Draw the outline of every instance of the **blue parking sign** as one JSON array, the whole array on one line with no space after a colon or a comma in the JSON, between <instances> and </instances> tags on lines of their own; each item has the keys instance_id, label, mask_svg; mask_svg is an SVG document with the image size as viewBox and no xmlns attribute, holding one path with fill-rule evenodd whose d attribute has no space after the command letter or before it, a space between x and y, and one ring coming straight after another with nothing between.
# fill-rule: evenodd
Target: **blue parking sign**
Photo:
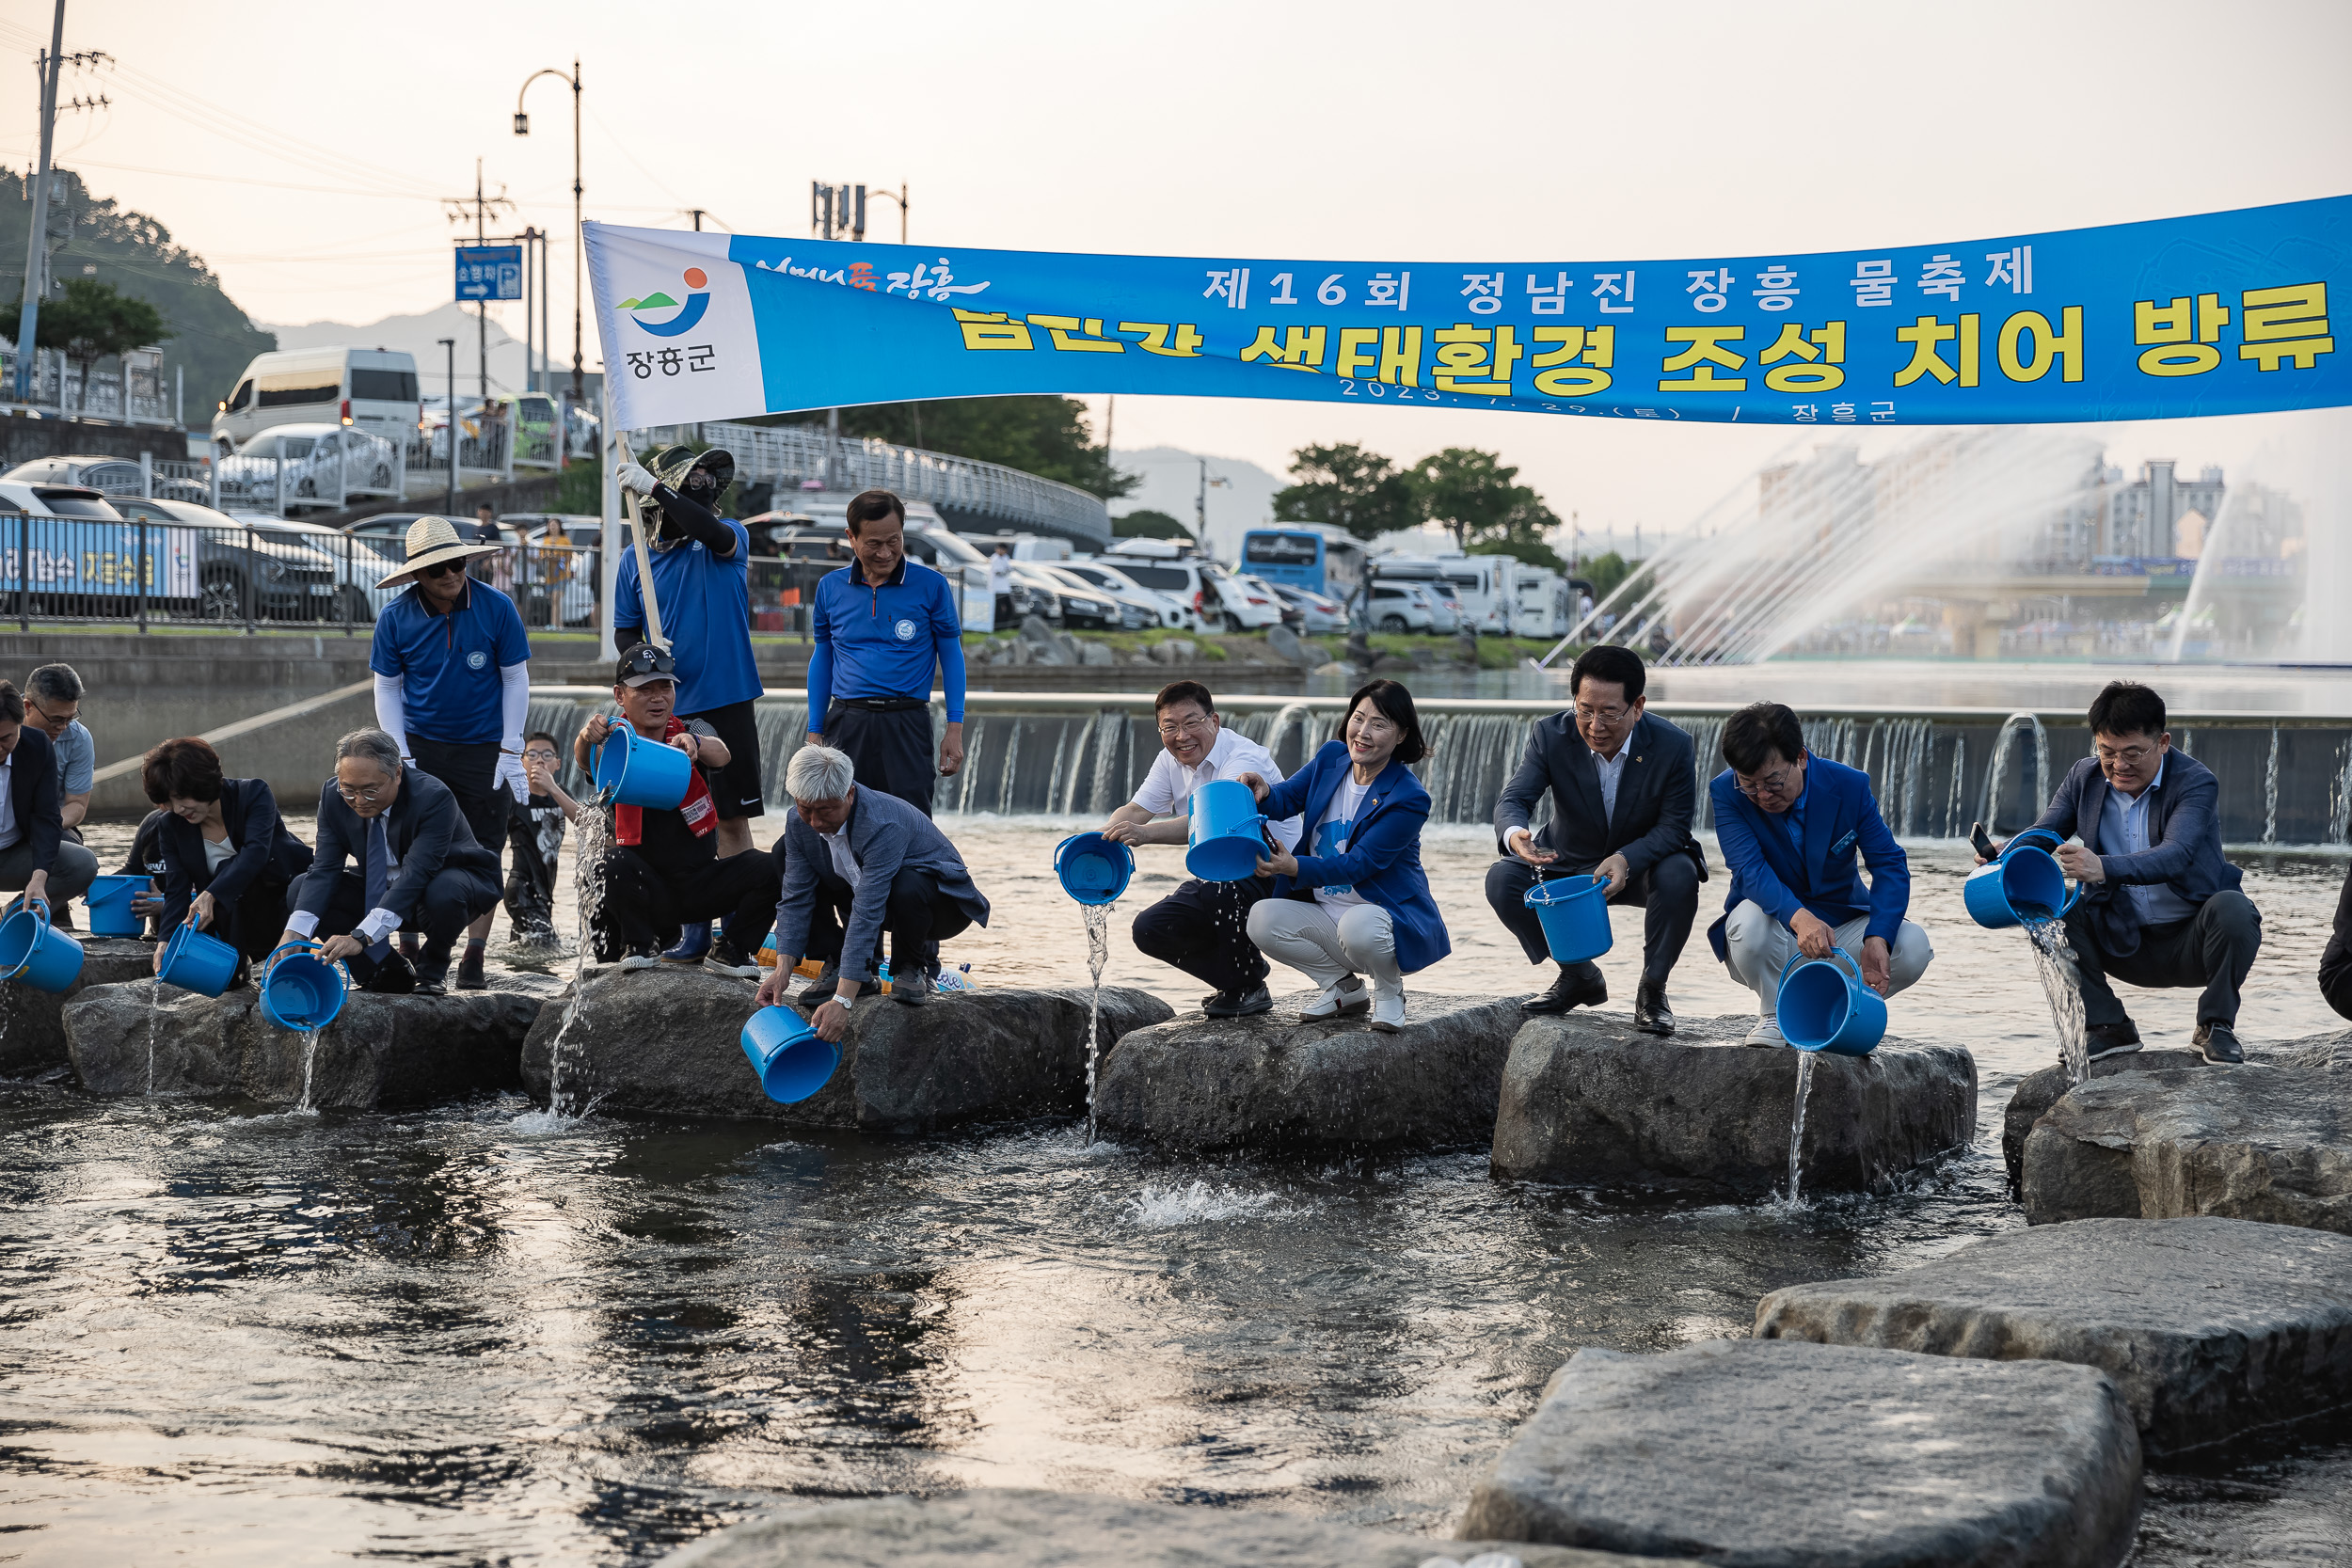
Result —
<instances>
[{"instance_id":1,"label":"blue parking sign","mask_svg":"<svg viewBox=\"0 0 2352 1568\"><path fill-rule=\"evenodd\" d=\"M455 252L455 298L461 302L521 300L522 296L522 246L459 246Z\"/></svg>"}]
</instances>

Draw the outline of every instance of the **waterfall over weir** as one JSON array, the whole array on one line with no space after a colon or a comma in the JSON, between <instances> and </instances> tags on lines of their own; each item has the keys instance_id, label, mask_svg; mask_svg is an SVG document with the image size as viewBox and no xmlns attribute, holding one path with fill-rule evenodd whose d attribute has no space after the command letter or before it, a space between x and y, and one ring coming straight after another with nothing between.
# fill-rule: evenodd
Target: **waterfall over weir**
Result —
<instances>
[{"instance_id":1,"label":"waterfall over weir","mask_svg":"<svg viewBox=\"0 0 2352 1568\"><path fill-rule=\"evenodd\" d=\"M1867 772L1887 824L1899 838L1960 839L1978 819L2001 835L2028 826L2067 768L2090 750L2079 714L1950 708L1915 712L1801 711L1808 752ZM1138 693L974 693L966 718L964 768L938 782L933 801L939 816L1038 814L1097 820L1131 798L1160 750L1149 697ZM2172 722L2176 741L2220 775L2224 841L2268 847L2344 845L2352 834L2352 721L2178 714ZM1431 754L1414 769L1431 793L1434 821L1461 824L1486 823L1547 705L1529 702L1431 699L1420 706ZM1231 694L1222 699L1224 721L1269 750L1284 771L1294 771L1338 730L1339 700ZM783 785L787 765L805 737L806 707L796 693L767 698L757 707L764 778L772 819L787 805ZM1696 831L1713 830L1708 781L1721 770L1722 708L1657 705L1650 710L1691 735L1696 754L1692 781ZM579 688L535 689L528 725L568 738L591 712L611 711L609 695Z\"/></svg>"}]
</instances>

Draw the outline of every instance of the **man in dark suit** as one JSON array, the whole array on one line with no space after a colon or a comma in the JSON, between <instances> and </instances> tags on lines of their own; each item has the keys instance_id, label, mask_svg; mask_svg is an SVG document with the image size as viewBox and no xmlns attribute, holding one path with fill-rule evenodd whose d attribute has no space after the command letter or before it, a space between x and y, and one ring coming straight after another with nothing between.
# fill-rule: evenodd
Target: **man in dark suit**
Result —
<instances>
[{"instance_id":1,"label":"man in dark suit","mask_svg":"<svg viewBox=\"0 0 2352 1568\"><path fill-rule=\"evenodd\" d=\"M323 957L346 961L364 989L444 995L453 942L469 923L495 908L500 898L499 856L477 842L449 785L402 762L398 744L382 729L360 729L339 739L335 777L323 787L316 819L317 846L311 867L291 884L285 942L310 942L323 935ZM424 939L415 970L390 945L394 931L421 930Z\"/></svg>"},{"instance_id":2,"label":"man in dark suit","mask_svg":"<svg viewBox=\"0 0 2352 1568\"><path fill-rule=\"evenodd\" d=\"M7 782L0 793L0 891L24 894L28 902L41 903L55 917L68 901L86 893L97 875L97 860L88 849L64 836L56 767L50 736L40 727L27 724L24 697L10 683L0 681L0 774Z\"/></svg>"},{"instance_id":3,"label":"man in dark suit","mask_svg":"<svg viewBox=\"0 0 2352 1568\"><path fill-rule=\"evenodd\" d=\"M2075 763L2034 828L2083 842L2062 844L2056 853L2062 867L2085 884L2085 893L2065 919L2075 959L2091 1057L2137 1051L2139 1035L2107 980L2110 974L2142 988L2201 987L2193 1038L2209 1063L2234 1064L2245 1059L2233 1031L2242 986L2261 945L2260 913L2241 890L2242 873L2222 857L2216 775L2194 758L2170 748L2164 700L2145 685L2118 681L2104 688L2089 707L2095 755Z\"/></svg>"},{"instance_id":4,"label":"man in dark suit","mask_svg":"<svg viewBox=\"0 0 2352 1568\"><path fill-rule=\"evenodd\" d=\"M1523 760L1496 804L1494 822L1502 858L1489 868L1486 890L1489 904L1534 964L1549 958L1538 917L1522 900L1538 875L1608 877L1608 899L1646 909L1643 973L1633 1009L1637 1029L1670 1036L1675 1022L1665 996L1666 980L1688 941L1697 906L1697 886L1707 877L1703 857L1691 833L1695 788L1692 743L1677 725L1645 714L1645 667L1630 649L1603 645L1586 650L1570 671L1572 710L1542 720L1534 726ZM1550 990L1521 1004L1526 1012L1550 1015L1607 1001L1606 982L1597 964L1563 964ZM1531 812L1548 790L1553 817L1540 832L1530 832Z\"/></svg>"},{"instance_id":5,"label":"man in dark suit","mask_svg":"<svg viewBox=\"0 0 2352 1568\"><path fill-rule=\"evenodd\" d=\"M1797 955L1827 960L1834 946L1852 960L1863 980L1882 996L1890 996L1917 982L1934 957L1927 931L1905 917L1911 887L1907 856L1883 820L1867 772L1807 752L1799 719L1786 705L1760 702L1733 713L1724 722L1720 747L1728 765L1708 785L1719 845L1731 877L1723 916L1708 930L1709 942L1735 980L1757 994L1759 1018L1744 1043L1763 1048L1787 1045L1776 1013L1780 978ZM1860 866L1870 871L1866 891Z\"/></svg>"}]
</instances>

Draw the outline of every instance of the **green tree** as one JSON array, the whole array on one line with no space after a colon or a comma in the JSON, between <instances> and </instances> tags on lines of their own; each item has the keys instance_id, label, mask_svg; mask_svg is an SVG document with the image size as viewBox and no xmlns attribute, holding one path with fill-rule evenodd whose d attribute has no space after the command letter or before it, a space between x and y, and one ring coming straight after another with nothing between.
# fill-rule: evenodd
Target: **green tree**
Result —
<instances>
[{"instance_id":1,"label":"green tree","mask_svg":"<svg viewBox=\"0 0 2352 1568\"><path fill-rule=\"evenodd\" d=\"M1616 552L1613 551L1584 562L1581 575L1592 584L1596 604L1604 599L1622 583L1634 568Z\"/></svg>"},{"instance_id":2,"label":"green tree","mask_svg":"<svg viewBox=\"0 0 2352 1568\"><path fill-rule=\"evenodd\" d=\"M1173 515L1155 510L1140 509L1113 519L1113 532L1116 537L1150 537L1189 541L1192 537L1190 531Z\"/></svg>"},{"instance_id":3,"label":"green tree","mask_svg":"<svg viewBox=\"0 0 2352 1568\"><path fill-rule=\"evenodd\" d=\"M1351 443L1329 446L1308 446L1295 450L1288 471L1296 483L1277 493L1273 500L1274 519L1282 522L1311 522L1339 527L1363 540L1417 526L1423 519L1412 481L1387 457Z\"/></svg>"},{"instance_id":4,"label":"green tree","mask_svg":"<svg viewBox=\"0 0 2352 1568\"><path fill-rule=\"evenodd\" d=\"M96 361L159 342L169 334L161 312L145 300L127 297L107 284L92 278L79 277L66 280L61 296L43 303L36 338L46 344L51 341L50 322L56 321L56 345L81 367L84 404Z\"/></svg>"},{"instance_id":5,"label":"green tree","mask_svg":"<svg viewBox=\"0 0 2352 1568\"><path fill-rule=\"evenodd\" d=\"M840 410L843 434L875 437L899 444L990 462L1075 486L1107 499L1130 493L1140 482L1139 477L1115 471L1106 449L1093 441L1084 404L1077 399L1047 395L977 398L877 404Z\"/></svg>"},{"instance_id":6,"label":"green tree","mask_svg":"<svg viewBox=\"0 0 2352 1568\"><path fill-rule=\"evenodd\" d=\"M162 375L168 389L176 370L184 373L187 415L197 424L208 422L215 404L232 390L236 377L253 356L277 348L275 336L257 327L226 293L202 258L178 245L161 220L93 196L72 170L57 170L61 192L50 206L52 232L64 236L52 252L52 277L87 278L111 285L126 297L147 301L162 311L167 337ZM23 172L0 172L0 296L15 302L22 294L29 204ZM61 297L54 293L42 301L40 341L50 342L46 322Z\"/></svg>"}]
</instances>

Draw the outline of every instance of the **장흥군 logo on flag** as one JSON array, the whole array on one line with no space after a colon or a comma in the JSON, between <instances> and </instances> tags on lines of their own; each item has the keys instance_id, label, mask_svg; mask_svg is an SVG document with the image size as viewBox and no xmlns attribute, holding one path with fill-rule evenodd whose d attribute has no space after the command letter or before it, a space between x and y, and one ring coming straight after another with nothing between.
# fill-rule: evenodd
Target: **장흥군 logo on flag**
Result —
<instances>
[{"instance_id":1,"label":"\uc7a5\ud765\uad70 logo on flag","mask_svg":"<svg viewBox=\"0 0 2352 1568\"><path fill-rule=\"evenodd\" d=\"M700 324L708 307L707 274L699 267L688 267L681 276L689 293L683 304L660 290L646 296L623 300L618 309L628 312L640 328L656 337L678 337ZM677 311L666 320L655 322L645 320L645 312Z\"/></svg>"}]
</instances>

